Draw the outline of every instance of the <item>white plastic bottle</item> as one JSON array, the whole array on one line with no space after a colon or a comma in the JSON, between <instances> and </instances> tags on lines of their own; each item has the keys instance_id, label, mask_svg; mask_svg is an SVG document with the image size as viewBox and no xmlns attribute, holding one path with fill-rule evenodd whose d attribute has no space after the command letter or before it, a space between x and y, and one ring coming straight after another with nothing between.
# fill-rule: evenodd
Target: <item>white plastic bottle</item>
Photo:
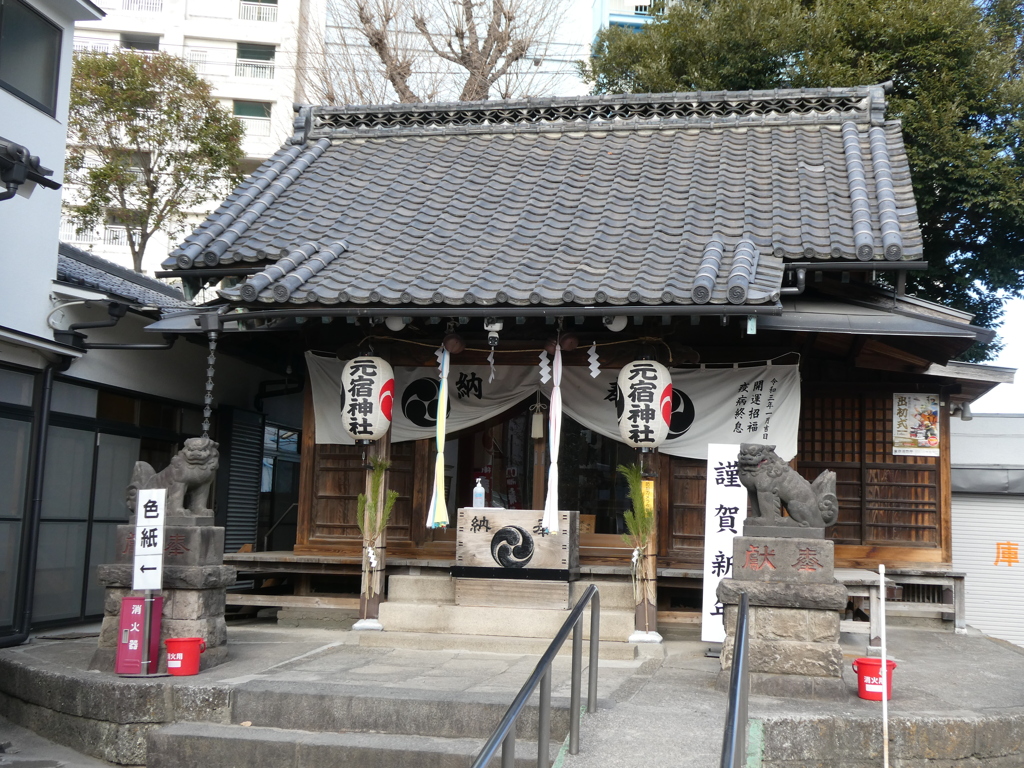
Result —
<instances>
[{"instance_id":1,"label":"white plastic bottle","mask_svg":"<svg viewBox=\"0 0 1024 768\"><path fill-rule=\"evenodd\" d=\"M485 490L482 484L481 478L477 478L476 485L473 490L473 508L483 508L486 506L485 497Z\"/></svg>"}]
</instances>

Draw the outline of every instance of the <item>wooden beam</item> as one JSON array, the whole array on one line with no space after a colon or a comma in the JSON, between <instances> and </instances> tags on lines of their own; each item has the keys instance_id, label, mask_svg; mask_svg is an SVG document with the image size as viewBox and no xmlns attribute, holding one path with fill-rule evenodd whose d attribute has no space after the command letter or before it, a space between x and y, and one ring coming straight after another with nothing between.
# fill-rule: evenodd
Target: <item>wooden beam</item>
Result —
<instances>
[{"instance_id":1,"label":"wooden beam","mask_svg":"<svg viewBox=\"0 0 1024 768\"><path fill-rule=\"evenodd\" d=\"M313 403L312 388L307 379L304 395L302 435L300 462L300 476L296 536L296 549L309 543L312 515L312 506L315 500L314 488L316 455L315 415Z\"/></svg>"}]
</instances>

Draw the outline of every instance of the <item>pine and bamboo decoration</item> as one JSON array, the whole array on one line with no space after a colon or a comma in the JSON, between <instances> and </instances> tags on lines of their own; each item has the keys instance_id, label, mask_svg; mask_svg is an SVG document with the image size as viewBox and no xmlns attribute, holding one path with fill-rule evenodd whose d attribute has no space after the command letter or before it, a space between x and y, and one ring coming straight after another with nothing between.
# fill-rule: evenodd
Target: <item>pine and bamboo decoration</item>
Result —
<instances>
[{"instance_id":1,"label":"pine and bamboo decoration","mask_svg":"<svg viewBox=\"0 0 1024 768\"><path fill-rule=\"evenodd\" d=\"M624 541L633 548L631 572L636 613L636 630L650 632L656 630L656 555L653 544L656 518L653 503L645 497L643 471L639 465L618 465L617 470L626 479L628 486L628 495L633 507L625 512L624 519L628 534L623 534Z\"/></svg>"},{"instance_id":2,"label":"pine and bamboo decoration","mask_svg":"<svg viewBox=\"0 0 1024 768\"><path fill-rule=\"evenodd\" d=\"M370 457L370 492L369 497L365 494L358 494L357 520L363 543L362 566L361 605L360 618L376 618L376 609L382 589L382 583L384 568L384 534L396 500L399 494L394 489L382 494L384 477L390 466L390 461L377 457Z\"/></svg>"}]
</instances>

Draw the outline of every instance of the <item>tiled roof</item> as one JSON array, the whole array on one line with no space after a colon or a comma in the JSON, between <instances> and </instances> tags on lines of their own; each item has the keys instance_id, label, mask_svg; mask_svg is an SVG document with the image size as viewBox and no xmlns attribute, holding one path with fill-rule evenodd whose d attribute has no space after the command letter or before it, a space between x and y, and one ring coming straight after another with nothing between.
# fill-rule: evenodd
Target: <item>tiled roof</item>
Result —
<instances>
[{"instance_id":1,"label":"tiled roof","mask_svg":"<svg viewBox=\"0 0 1024 768\"><path fill-rule=\"evenodd\" d=\"M787 261L914 261L922 258L921 236L899 124L884 121L884 89L877 87L732 93L668 94L436 105L302 108L296 120L297 135L249 179L169 257L165 267L204 268L243 262L274 266L221 294L232 302L385 306L762 304L776 302Z\"/></svg>"},{"instance_id":2,"label":"tiled roof","mask_svg":"<svg viewBox=\"0 0 1024 768\"><path fill-rule=\"evenodd\" d=\"M184 300L184 296L179 290L157 280L135 272L102 258L61 242L58 251L57 281L88 287L108 294L112 297L136 305L160 308L184 308L194 306Z\"/></svg>"}]
</instances>

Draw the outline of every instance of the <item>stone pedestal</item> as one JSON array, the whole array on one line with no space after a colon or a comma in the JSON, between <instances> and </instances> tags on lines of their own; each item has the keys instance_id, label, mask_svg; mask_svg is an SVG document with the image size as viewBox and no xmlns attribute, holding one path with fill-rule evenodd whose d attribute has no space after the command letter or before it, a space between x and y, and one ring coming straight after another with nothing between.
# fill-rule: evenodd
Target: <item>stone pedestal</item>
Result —
<instances>
[{"instance_id":1,"label":"stone pedestal","mask_svg":"<svg viewBox=\"0 0 1024 768\"><path fill-rule=\"evenodd\" d=\"M160 672L166 671L165 639L169 638L202 637L208 649L200 656L200 670L218 665L228 659L225 617L225 588L235 583L237 573L233 567L223 565L224 529L210 525L188 525L184 519L169 518L164 530L165 542L162 595L164 599L161 629ZM98 581L106 587L103 621L97 648L89 668L113 672L116 652L121 597L144 594L131 590L135 525L122 525L117 528L117 563L98 566L97 574Z\"/></svg>"},{"instance_id":2,"label":"stone pedestal","mask_svg":"<svg viewBox=\"0 0 1024 768\"><path fill-rule=\"evenodd\" d=\"M843 678L843 656L839 645L840 613L847 605L847 589L834 580L834 544L829 540L815 539L744 537L734 539L734 578L721 581L716 595L725 608L726 640L722 650L718 688L728 687L738 606L742 594L747 593L750 606L748 648L751 693L798 698L841 700L849 696Z\"/></svg>"}]
</instances>

